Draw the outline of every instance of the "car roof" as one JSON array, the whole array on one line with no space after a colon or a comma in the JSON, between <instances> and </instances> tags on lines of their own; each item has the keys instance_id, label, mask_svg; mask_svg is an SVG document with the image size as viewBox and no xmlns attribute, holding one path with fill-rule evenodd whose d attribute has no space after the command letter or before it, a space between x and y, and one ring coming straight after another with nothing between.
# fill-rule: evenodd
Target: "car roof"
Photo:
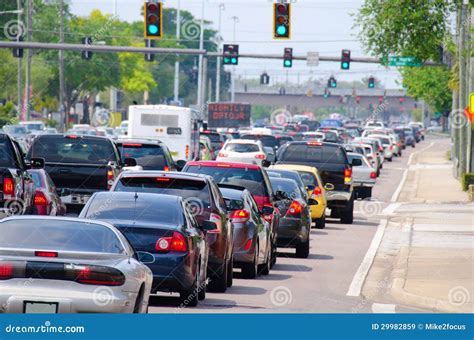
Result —
<instances>
[{"instance_id":1,"label":"car roof","mask_svg":"<svg viewBox=\"0 0 474 340\"><path fill-rule=\"evenodd\" d=\"M242 163L234 162L229 162L209 161L192 161L187 163L187 166L191 166L212 167L233 168L245 169L258 170L262 170L262 168L258 165Z\"/></svg>"},{"instance_id":2,"label":"car roof","mask_svg":"<svg viewBox=\"0 0 474 340\"><path fill-rule=\"evenodd\" d=\"M114 142L117 144L134 144L134 143L138 144L142 144L157 145L162 146L163 144L164 143L159 140L145 139L118 139L118 140Z\"/></svg>"},{"instance_id":3,"label":"car roof","mask_svg":"<svg viewBox=\"0 0 474 340\"><path fill-rule=\"evenodd\" d=\"M116 232L115 227L109 223L97 220L83 219L75 217L53 216L26 215L22 216L17 215L9 217L0 220L0 224L6 222L13 220L25 220L23 221L32 220L36 220L40 221L49 220L80 223L89 224L95 224L99 225L104 226Z\"/></svg>"}]
</instances>

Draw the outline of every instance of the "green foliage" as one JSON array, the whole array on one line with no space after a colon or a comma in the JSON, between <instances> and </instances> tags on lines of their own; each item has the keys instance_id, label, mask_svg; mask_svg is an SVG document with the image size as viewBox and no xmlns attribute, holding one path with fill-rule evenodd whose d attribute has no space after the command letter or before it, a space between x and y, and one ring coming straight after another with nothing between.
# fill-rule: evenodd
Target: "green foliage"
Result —
<instances>
[{"instance_id":1,"label":"green foliage","mask_svg":"<svg viewBox=\"0 0 474 340\"><path fill-rule=\"evenodd\" d=\"M4 105L0 105L0 126L3 126L7 124L13 124L17 122L16 113L16 109L15 105L11 102L6 102L6 104Z\"/></svg>"},{"instance_id":2,"label":"green foliage","mask_svg":"<svg viewBox=\"0 0 474 340\"><path fill-rule=\"evenodd\" d=\"M466 173L461 176L461 185L463 190L466 191L468 190L470 185L474 185L474 173Z\"/></svg>"},{"instance_id":3,"label":"green foliage","mask_svg":"<svg viewBox=\"0 0 474 340\"><path fill-rule=\"evenodd\" d=\"M260 119L270 118L270 116L273 111L272 107L271 106L263 105L253 105L252 108L252 118L254 121Z\"/></svg>"}]
</instances>

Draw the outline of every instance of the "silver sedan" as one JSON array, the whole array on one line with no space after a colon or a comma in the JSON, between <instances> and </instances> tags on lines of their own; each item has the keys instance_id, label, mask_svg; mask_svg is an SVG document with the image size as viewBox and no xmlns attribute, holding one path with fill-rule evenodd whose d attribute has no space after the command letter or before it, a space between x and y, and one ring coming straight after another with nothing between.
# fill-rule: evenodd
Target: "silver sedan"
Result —
<instances>
[{"instance_id":1,"label":"silver sedan","mask_svg":"<svg viewBox=\"0 0 474 340\"><path fill-rule=\"evenodd\" d=\"M125 237L114 227L106 223L70 218L23 216L0 220L0 313L147 313L152 280L151 270L144 264L155 260L151 254L135 252Z\"/></svg>"}]
</instances>

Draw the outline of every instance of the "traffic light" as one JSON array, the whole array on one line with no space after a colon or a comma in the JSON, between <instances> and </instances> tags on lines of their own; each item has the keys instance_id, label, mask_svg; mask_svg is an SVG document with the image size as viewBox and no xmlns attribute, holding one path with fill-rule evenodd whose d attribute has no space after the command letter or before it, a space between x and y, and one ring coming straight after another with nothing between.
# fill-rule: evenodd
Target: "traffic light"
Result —
<instances>
[{"instance_id":1,"label":"traffic light","mask_svg":"<svg viewBox=\"0 0 474 340\"><path fill-rule=\"evenodd\" d=\"M224 53L223 62L224 65L238 65L239 55L239 45L231 44L224 44L223 53Z\"/></svg>"},{"instance_id":2,"label":"traffic light","mask_svg":"<svg viewBox=\"0 0 474 340\"><path fill-rule=\"evenodd\" d=\"M162 3L155 1L149 0L145 2L144 9L144 35L145 39L157 39L162 38L163 30L163 18Z\"/></svg>"},{"instance_id":3,"label":"traffic light","mask_svg":"<svg viewBox=\"0 0 474 340\"><path fill-rule=\"evenodd\" d=\"M265 72L260 76L260 84L263 85L268 85L270 81L270 79L269 75Z\"/></svg>"},{"instance_id":4,"label":"traffic light","mask_svg":"<svg viewBox=\"0 0 474 340\"><path fill-rule=\"evenodd\" d=\"M331 88L337 88L337 80L332 76L331 76L328 81L328 86L326 87Z\"/></svg>"},{"instance_id":5,"label":"traffic light","mask_svg":"<svg viewBox=\"0 0 474 340\"><path fill-rule=\"evenodd\" d=\"M287 3L275 3L273 12L274 26L273 24L274 32L274 39L290 39L291 31L291 5Z\"/></svg>"},{"instance_id":6,"label":"traffic light","mask_svg":"<svg viewBox=\"0 0 474 340\"><path fill-rule=\"evenodd\" d=\"M92 59L93 53L93 52L85 50L81 52L81 55L82 59L87 60L88 60ZM84 37L86 38L82 38L82 44L85 45L92 45L93 41L92 42L92 37Z\"/></svg>"},{"instance_id":7,"label":"traffic light","mask_svg":"<svg viewBox=\"0 0 474 340\"><path fill-rule=\"evenodd\" d=\"M374 89L375 87L375 79L374 77L370 77L368 80L368 88L370 89Z\"/></svg>"},{"instance_id":8,"label":"traffic light","mask_svg":"<svg viewBox=\"0 0 474 340\"><path fill-rule=\"evenodd\" d=\"M325 89L324 92L323 96L325 99L329 98L331 94L329 90L327 89Z\"/></svg>"},{"instance_id":9,"label":"traffic light","mask_svg":"<svg viewBox=\"0 0 474 340\"><path fill-rule=\"evenodd\" d=\"M152 53L147 53L143 56L145 57L145 61L149 62L153 62L155 59L155 55ZM155 40L145 39L145 44L147 48L154 47L155 47Z\"/></svg>"},{"instance_id":10,"label":"traffic light","mask_svg":"<svg viewBox=\"0 0 474 340\"><path fill-rule=\"evenodd\" d=\"M285 48L284 51L284 67L287 68L291 68L293 63L293 49L291 48Z\"/></svg>"},{"instance_id":11,"label":"traffic light","mask_svg":"<svg viewBox=\"0 0 474 340\"><path fill-rule=\"evenodd\" d=\"M346 49L344 49L343 51L342 49L341 62L341 69L345 70L349 70L350 69L351 55L351 51Z\"/></svg>"}]
</instances>

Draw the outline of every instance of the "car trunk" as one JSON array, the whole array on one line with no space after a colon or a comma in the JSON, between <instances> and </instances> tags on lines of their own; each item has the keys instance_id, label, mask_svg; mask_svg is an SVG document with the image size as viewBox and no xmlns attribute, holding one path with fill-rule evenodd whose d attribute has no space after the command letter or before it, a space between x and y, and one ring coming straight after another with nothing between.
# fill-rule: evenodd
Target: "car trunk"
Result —
<instances>
[{"instance_id":1,"label":"car trunk","mask_svg":"<svg viewBox=\"0 0 474 340\"><path fill-rule=\"evenodd\" d=\"M77 164L55 163L45 163L45 169L48 173L56 186L59 188L64 188L84 190L107 190L107 166L96 164Z\"/></svg>"}]
</instances>

